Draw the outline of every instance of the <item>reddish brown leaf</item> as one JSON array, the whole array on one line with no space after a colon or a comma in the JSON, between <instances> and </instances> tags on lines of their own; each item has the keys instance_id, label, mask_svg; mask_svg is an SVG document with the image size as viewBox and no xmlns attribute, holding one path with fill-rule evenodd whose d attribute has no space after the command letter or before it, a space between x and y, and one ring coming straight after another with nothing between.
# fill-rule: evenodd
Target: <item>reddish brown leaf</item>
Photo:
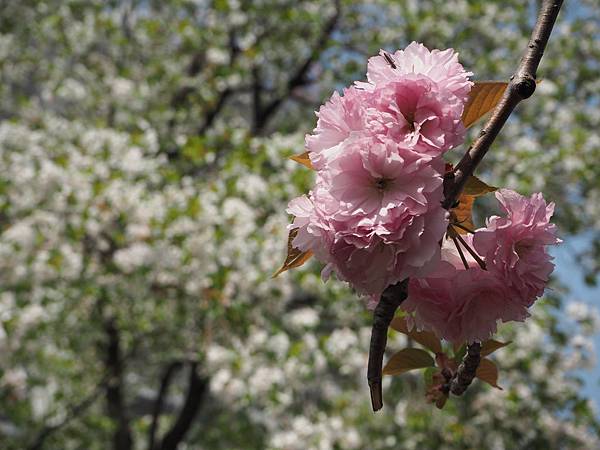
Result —
<instances>
[{"instance_id":1,"label":"reddish brown leaf","mask_svg":"<svg viewBox=\"0 0 600 450\"><path fill-rule=\"evenodd\" d=\"M308 260L312 257L312 252L310 251L303 252L293 246L292 243L298 232L297 228L290 231L288 238L288 250L286 259L280 269L273 274L273 278L277 277L280 274L292 268L298 267L304 264Z\"/></svg>"},{"instance_id":2,"label":"reddish brown leaf","mask_svg":"<svg viewBox=\"0 0 600 450\"><path fill-rule=\"evenodd\" d=\"M475 176L470 176L467 181L459 198L459 202L457 207L452 209L451 211L454 215L454 220L467 229L474 230L475 227L472 218L472 209L475 198L486 194L490 192L494 192L498 188L488 185ZM459 227L455 227L454 230L461 234L468 234L466 230Z\"/></svg>"},{"instance_id":3,"label":"reddish brown leaf","mask_svg":"<svg viewBox=\"0 0 600 450\"><path fill-rule=\"evenodd\" d=\"M398 375L411 370L434 366L434 361L430 354L424 350L415 348L409 348L401 350L392 356L383 369L383 374L388 375Z\"/></svg>"},{"instance_id":4,"label":"reddish brown leaf","mask_svg":"<svg viewBox=\"0 0 600 450\"><path fill-rule=\"evenodd\" d=\"M497 383L498 379L498 369L494 362L486 358L481 360L476 372L476 377L485 382L498 389L503 390Z\"/></svg>"},{"instance_id":5,"label":"reddish brown leaf","mask_svg":"<svg viewBox=\"0 0 600 450\"><path fill-rule=\"evenodd\" d=\"M482 343L481 354L482 357L490 354L501 348L502 348L510 344L512 341L507 342L505 343L491 339Z\"/></svg>"},{"instance_id":6,"label":"reddish brown leaf","mask_svg":"<svg viewBox=\"0 0 600 450\"><path fill-rule=\"evenodd\" d=\"M481 81L475 83L470 92L468 100L463 112L462 119L464 126L467 128L471 126L478 120L495 107L500 100L508 85L506 82L494 81Z\"/></svg>"},{"instance_id":7,"label":"reddish brown leaf","mask_svg":"<svg viewBox=\"0 0 600 450\"><path fill-rule=\"evenodd\" d=\"M290 159L294 160L294 161L299 163L312 170L314 170L314 167L313 167L309 157L309 153L308 152L304 152L303 154L291 156Z\"/></svg>"},{"instance_id":8,"label":"reddish brown leaf","mask_svg":"<svg viewBox=\"0 0 600 450\"><path fill-rule=\"evenodd\" d=\"M413 328L410 332L405 317L395 317L392 321L390 325L391 328L408 336L426 348L436 353L442 353L442 348L440 340L433 333L426 331L418 331Z\"/></svg>"}]
</instances>

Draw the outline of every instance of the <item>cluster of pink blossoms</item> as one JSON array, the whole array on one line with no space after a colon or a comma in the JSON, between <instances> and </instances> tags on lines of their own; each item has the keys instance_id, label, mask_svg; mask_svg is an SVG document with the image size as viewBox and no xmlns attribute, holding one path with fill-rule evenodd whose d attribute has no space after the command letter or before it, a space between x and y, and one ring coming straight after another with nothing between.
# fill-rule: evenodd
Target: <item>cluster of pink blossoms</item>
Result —
<instances>
[{"instance_id":1,"label":"cluster of pink blossoms","mask_svg":"<svg viewBox=\"0 0 600 450\"><path fill-rule=\"evenodd\" d=\"M485 230L478 230L474 244L489 263L489 270L465 270L451 264L454 260L443 239L448 226L449 214L441 206L445 165L442 154L463 142L465 131L461 118L472 84L453 49L428 51L423 45L412 42L405 50L390 54L382 52L368 61L367 82L358 82L340 94L336 93L319 109L317 127L305 140L312 165L317 172L315 188L308 195L291 200L287 211L295 217L291 229L298 229L293 245L303 251L312 251L317 259L327 264L322 272L325 279L334 271L340 279L347 281L360 293L370 296L372 308L386 287L410 276L410 294L405 309L414 312L417 326L435 331L439 336L450 340L481 337L481 333L470 334L470 325L464 330L469 316L481 314L470 306L477 301L486 302L486 292L496 292L496 284L509 295L505 279L510 279L514 290L540 293L539 282L524 279L521 272L530 270L529 263L514 263L506 254L511 252L505 247L492 248L500 236L515 236L517 226L526 229L523 217L532 212L517 211L516 200L504 191L502 199L510 217L506 219L492 218ZM497 307L491 311L483 307L484 315L494 322L498 319L518 320L527 315L523 308ZM539 241L541 234L531 232L518 246L522 254L533 252L526 262L540 256ZM547 260L535 273L544 285L552 266ZM455 327L461 331L448 332L449 322L459 315L465 319ZM473 300L460 305L452 298L464 295L465 290ZM548 228L543 244L551 243L552 229ZM536 197L530 202L540 207L544 199ZM539 214L534 215L530 220L539 220ZM549 218L551 207L543 217Z\"/></svg>"},{"instance_id":2,"label":"cluster of pink blossoms","mask_svg":"<svg viewBox=\"0 0 600 450\"><path fill-rule=\"evenodd\" d=\"M523 321L529 314L527 309L543 292L554 266L545 246L559 243L554 225L549 222L554 210L553 202L547 205L541 194L535 194L528 198L508 189L501 189L496 194L506 217L493 216L487 219L486 227L477 229L473 234L465 237L465 241L485 262L485 270L467 253L468 270L464 265L453 242L447 239L443 240L441 258L435 270L425 278L410 279L408 299L400 306L403 310L414 313L414 322L418 328L432 331L445 340L459 343L485 340L495 333L498 320L506 321Z\"/></svg>"}]
</instances>

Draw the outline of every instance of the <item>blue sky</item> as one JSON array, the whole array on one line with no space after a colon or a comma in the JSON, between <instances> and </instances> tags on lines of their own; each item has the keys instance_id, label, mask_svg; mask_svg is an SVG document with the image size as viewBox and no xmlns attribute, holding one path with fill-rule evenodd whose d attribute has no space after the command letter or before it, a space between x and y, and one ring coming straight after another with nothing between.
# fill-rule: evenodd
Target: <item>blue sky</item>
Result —
<instances>
[{"instance_id":1,"label":"blue sky","mask_svg":"<svg viewBox=\"0 0 600 450\"><path fill-rule=\"evenodd\" d=\"M590 238L586 235L566 238L563 244L555 248L552 252L556 258L556 274L558 278L563 284L569 288L570 294L567 301L581 301L586 303L599 310L600 310L600 288L587 286L583 280L583 273L574 256L589 246ZM597 362L594 369L578 372L585 382L584 395L594 400L600 412L600 362ZM600 348L600 335L596 335L594 341L596 353L597 355Z\"/></svg>"}]
</instances>

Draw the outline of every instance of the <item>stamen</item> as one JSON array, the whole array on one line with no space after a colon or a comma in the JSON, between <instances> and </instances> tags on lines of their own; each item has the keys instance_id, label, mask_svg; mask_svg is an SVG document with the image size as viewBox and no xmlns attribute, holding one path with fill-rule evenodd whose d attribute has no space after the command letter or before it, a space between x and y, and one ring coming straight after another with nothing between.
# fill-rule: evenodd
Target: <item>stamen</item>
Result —
<instances>
[{"instance_id":1,"label":"stamen","mask_svg":"<svg viewBox=\"0 0 600 450\"><path fill-rule=\"evenodd\" d=\"M378 190L382 191L386 189L389 185L390 181L392 181L392 180L385 178L382 177L375 180L375 186Z\"/></svg>"}]
</instances>

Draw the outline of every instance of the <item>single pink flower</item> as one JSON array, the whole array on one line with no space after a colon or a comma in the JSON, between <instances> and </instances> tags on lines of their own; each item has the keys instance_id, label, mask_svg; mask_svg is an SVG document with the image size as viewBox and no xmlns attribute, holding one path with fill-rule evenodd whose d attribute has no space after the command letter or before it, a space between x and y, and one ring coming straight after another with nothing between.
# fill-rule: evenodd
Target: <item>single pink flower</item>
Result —
<instances>
[{"instance_id":1,"label":"single pink flower","mask_svg":"<svg viewBox=\"0 0 600 450\"><path fill-rule=\"evenodd\" d=\"M312 165L318 170L324 170L329 162L344 150L347 140L359 136L375 137L381 141L391 139L399 146L409 148L429 156L437 156L462 143L465 131L461 118L467 97L473 83L467 79L471 75L458 63L457 54L451 50L430 52L420 44L413 43L404 51L398 51L392 57L398 64L394 70L382 55L369 59L368 82L360 82L344 90L343 95L334 92L330 99L319 109L317 125L312 134L306 136L306 149L310 155Z\"/></svg>"},{"instance_id":2,"label":"single pink flower","mask_svg":"<svg viewBox=\"0 0 600 450\"><path fill-rule=\"evenodd\" d=\"M390 139L404 147L410 148L421 153L433 156L437 156L462 143L464 138L465 129L461 119L464 105L457 97L446 92L436 91L436 85L426 77L408 73L403 79L389 83L380 88L375 89L372 93L372 98L366 111L366 130L380 139Z\"/></svg>"},{"instance_id":3,"label":"single pink flower","mask_svg":"<svg viewBox=\"0 0 600 450\"><path fill-rule=\"evenodd\" d=\"M507 217L493 216L486 221L486 227L477 230L472 241L478 253L484 256L488 270L504 282L511 290L513 298L528 307L542 294L555 265L545 247L561 242L556 236L556 226L549 222L555 208L553 203L546 204L541 193L534 194L528 198L508 189L497 190L496 195Z\"/></svg>"},{"instance_id":4,"label":"single pink flower","mask_svg":"<svg viewBox=\"0 0 600 450\"><path fill-rule=\"evenodd\" d=\"M327 264L325 274L335 271L341 279L348 281L361 293L377 298L388 285L410 276L424 276L439 259L439 242L447 226L447 213L441 206L443 160L428 160L412 150L399 148L391 141L383 143L373 138L354 138L347 143L345 151L329 164L327 171L320 171L317 175L316 185L309 197L302 197L291 202L287 211L296 217L290 228L300 228L293 245L303 250L312 250L316 257Z\"/></svg>"},{"instance_id":5,"label":"single pink flower","mask_svg":"<svg viewBox=\"0 0 600 450\"><path fill-rule=\"evenodd\" d=\"M512 299L510 291L502 280L493 273L482 269L472 257L463 248L469 268L465 268L454 244L451 239L444 239L441 251L441 258L435 270L425 278L411 278L409 286L409 296L401 306L404 311L413 313L412 320L417 328L434 332L437 336L453 343L460 343L486 340L496 332L498 321L522 321L529 315L527 308ZM471 246L471 240L467 235L464 240Z\"/></svg>"},{"instance_id":6,"label":"single pink flower","mask_svg":"<svg viewBox=\"0 0 600 450\"><path fill-rule=\"evenodd\" d=\"M555 226L549 222L555 205L547 205L540 193L527 198L511 190L502 189L495 194L506 213L506 217L493 216L487 220L487 226L464 238L467 244L485 261L486 270L482 269L467 251L462 250L468 260L466 269L453 242L445 238L441 250L441 260L435 270L425 278L410 280L408 299L401 305L402 309L413 314L413 321L417 328L431 331L441 338L457 343L487 340L496 330L497 322L522 321L530 315L528 309L543 292L553 268L546 246L560 242L555 235Z\"/></svg>"}]
</instances>

